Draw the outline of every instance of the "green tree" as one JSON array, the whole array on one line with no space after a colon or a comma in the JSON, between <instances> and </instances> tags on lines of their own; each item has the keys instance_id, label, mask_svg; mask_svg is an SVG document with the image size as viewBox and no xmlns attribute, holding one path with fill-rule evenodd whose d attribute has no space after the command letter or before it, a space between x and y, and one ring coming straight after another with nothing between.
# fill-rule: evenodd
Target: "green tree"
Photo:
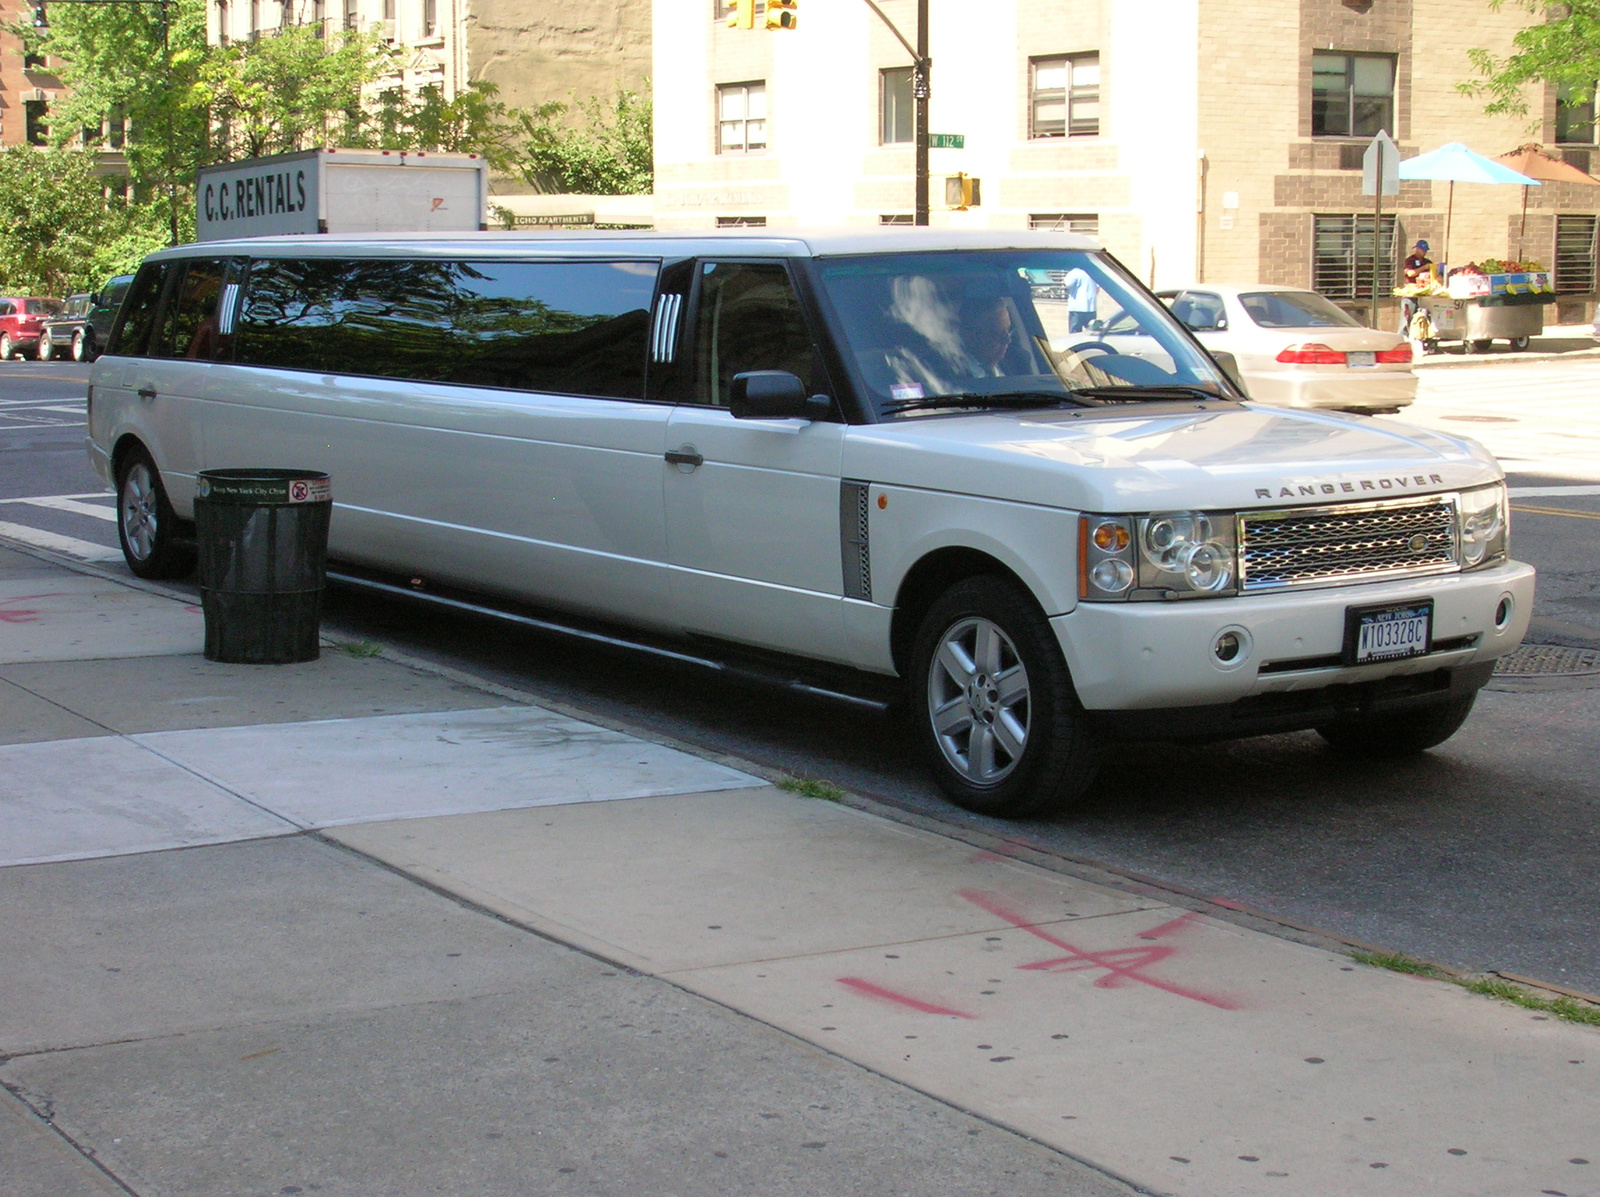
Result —
<instances>
[{"instance_id":1,"label":"green tree","mask_svg":"<svg viewBox=\"0 0 1600 1197\"><path fill-rule=\"evenodd\" d=\"M520 143L524 132L519 117L498 100L498 86L486 80L473 81L453 99L447 100L438 84L426 85L413 93L401 88L388 88L380 92L352 146L454 153L475 153L486 158L494 171L516 170L523 155Z\"/></svg>"},{"instance_id":2,"label":"green tree","mask_svg":"<svg viewBox=\"0 0 1600 1197\"><path fill-rule=\"evenodd\" d=\"M128 271L147 253L166 244L168 237L164 208L129 204L104 196L105 178L95 173L93 159L75 150L41 149L23 146L0 151L0 286L13 293L59 296L100 287L110 275Z\"/></svg>"},{"instance_id":3,"label":"green tree","mask_svg":"<svg viewBox=\"0 0 1600 1197\"><path fill-rule=\"evenodd\" d=\"M1586 102L1594 96L1596 81L1600 79L1600 0L1516 0L1519 5L1543 20L1524 28L1513 36L1514 51L1503 58L1481 48L1469 49L1468 56L1479 77L1456 85L1464 93L1486 98L1486 114L1526 116L1530 109L1526 90L1529 84L1546 83L1559 87L1576 102ZM1499 11L1505 0L1489 0L1490 9Z\"/></svg>"},{"instance_id":4,"label":"green tree","mask_svg":"<svg viewBox=\"0 0 1600 1197\"><path fill-rule=\"evenodd\" d=\"M532 113L519 114L526 141L521 153L521 174L540 189L589 194L647 194L653 187L652 128L651 100L621 89L608 107L597 96L573 103L547 102ZM575 112L577 124L564 119Z\"/></svg>"}]
</instances>

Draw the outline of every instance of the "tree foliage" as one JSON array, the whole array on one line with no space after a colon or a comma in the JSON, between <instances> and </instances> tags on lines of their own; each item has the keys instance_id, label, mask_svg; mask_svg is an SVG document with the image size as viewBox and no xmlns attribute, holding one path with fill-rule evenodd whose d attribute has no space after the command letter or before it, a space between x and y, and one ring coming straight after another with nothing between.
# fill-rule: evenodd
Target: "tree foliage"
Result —
<instances>
[{"instance_id":1,"label":"tree foliage","mask_svg":"<svg viewBox=\"0 0 1600 1197\"><path fill-rule=\"evenodd\" d=\"M651 100L621 89L608 106L595 96L570 105L554 101L520 117L526 139L522 169L523 177L542 189L587 194L643 194L653 189ZM566 118L577 116L575 123Z\"/></svg>"},{"instance_id":2,"label":"tree foliage","mask_svg":"<svg viewBox=\"0 0 1600 1197\"><path fill-rule=\"evenodd\" d=\"M105 178L95 173L92 158L78 151L24 147L0 150L0 285L15 294L62 295L99 288L111 275L126 272L148 252L167 244L168 230L164 210L157 206L107 202L104 193Z\"/></svg>"},{"instance_id":3,"label":"tree foliage","mask_svg":"<svg viewBox=\"0 0 1600 1197\"><path fill-rule=\"evenodd\" d=\"M369 107L362 129L345 144L378 148L478 154L488 159L491 168L504 173L518 169L523 156L519 117L498 100L498 87L491 82L478 79L459 92L454 99L445 99L441 86L428 85L410 92L402 88L387 88L378 93L376 104Z\"/></svg>"},{"instance_id":4,"label":"tree foliage","mask_svg":"<svg viewBox=\"0 0 1600 1197\"><path fill-rule=\"evenodd\" d=\"M1526 90L1529 84L1542 82L1560 87L1579 104L1593 98L1600 75L1600 0L1516 0L1519 5L1542 20L1522 29L1513 37L1514 51L1503 58L1479 47L1468 51L1468 56L1479 77L1456 85L1464 93L1488 99L1484 110L1491 115L1528 115L1530 107ZM1500 10L1505 0L1490 0L1490 9Z\"/></svg>"}]
</instances>

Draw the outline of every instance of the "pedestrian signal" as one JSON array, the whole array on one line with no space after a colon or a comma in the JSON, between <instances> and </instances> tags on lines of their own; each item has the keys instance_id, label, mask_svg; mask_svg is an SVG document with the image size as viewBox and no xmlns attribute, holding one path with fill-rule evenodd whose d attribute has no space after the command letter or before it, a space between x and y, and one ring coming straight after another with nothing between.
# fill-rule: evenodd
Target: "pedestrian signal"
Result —
<instances>
[{"instance_id":1,"label":"pedestrian signal","mask_svg":"<svg viewBox=\"0 0 1600 1197\"><path fill-rule=\"evenodd\" d=\"M766 28L771 29L794 29L797 25L798 0L768 0L766 8Z\"/></svg>"},{"instance_id":2,"label":"pedestrian signal","mask_svg":"<svg viewBox=\"0 0 1600 1197\"><path fill-rule=\"evenodd\" d=\"M947 207L956 210L963 210L981 205L981 179L970 177L963 172L953 176L945 177L945 201Z\"/></svg>"},{"instance_id":3,"label":"pedestrian signal","mask_svg":"<svg viewBox=\"0 0 1600 1197\"><path fill-rule=\"evenodd\" d=\"M728 13L727 26L750 29L754 29L755 4L757 0L728 0Z\"/></svg>"}]
</instances>

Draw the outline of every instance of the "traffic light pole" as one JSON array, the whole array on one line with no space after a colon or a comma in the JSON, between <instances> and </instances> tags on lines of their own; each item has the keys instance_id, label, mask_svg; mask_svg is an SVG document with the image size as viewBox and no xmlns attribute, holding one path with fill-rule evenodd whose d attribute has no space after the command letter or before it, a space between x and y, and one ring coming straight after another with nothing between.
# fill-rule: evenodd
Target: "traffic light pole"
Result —
<instances>
[{"instance_id":1,"label":"traffic light pole","mask_svg":"<svg viewBox=\"0 0 1600 1197\"><path fill-rule=\"evenodd\" d=\"M913 58L913 93L915 100L915 226L927 226L929 222L929 100L931 92L931 58L929 54L929 0L917 0L917 43L915 48L873 0L864 0Z\"/></svg>"}]
</instances>

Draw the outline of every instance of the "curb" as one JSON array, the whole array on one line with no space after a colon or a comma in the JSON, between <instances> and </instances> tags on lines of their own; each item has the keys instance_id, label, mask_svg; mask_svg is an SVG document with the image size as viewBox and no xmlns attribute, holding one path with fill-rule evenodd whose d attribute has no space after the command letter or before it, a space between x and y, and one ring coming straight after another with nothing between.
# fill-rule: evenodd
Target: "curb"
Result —
<instances>
[{"instance_id":1,"label":"curb","mask_svg":"<svg viewBox=\"0 0 1600 1197\"><path fill-rule=\"evenodd\" d=\"M1462 368L1481 365L1511 365L1538 362L1575 360L1589 360L1600 358L1600 346L1590 349L1543 352L1532 351L1474 355L1442 353L1424 357L1413 362L1413 370Z\"/></svg>"}]
</instances>

